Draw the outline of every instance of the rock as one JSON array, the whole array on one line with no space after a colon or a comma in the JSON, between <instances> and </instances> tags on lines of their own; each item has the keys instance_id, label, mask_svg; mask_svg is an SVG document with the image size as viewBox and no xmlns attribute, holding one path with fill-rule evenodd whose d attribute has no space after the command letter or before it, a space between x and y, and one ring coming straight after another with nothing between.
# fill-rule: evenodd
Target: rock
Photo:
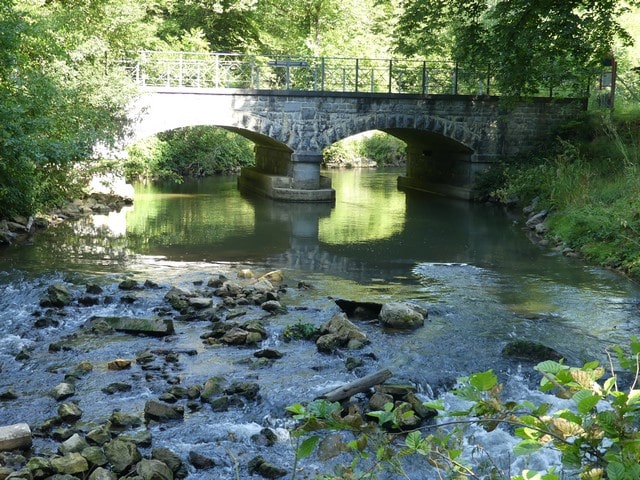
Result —
<instances>
[{"instance_id":1,"label":"rock","mask_svg":"<svg viewBox=\"0 0 640 480\"><path fill-rule=\"evenodd\" d=\"M539 224L543 222L546 218L548 214L548 210L542 210L542 211L532 216L527 220L525 224L528 228L533 229Z\"/></svg>"},{"instance_id":2,"label":"rock","mask_svg":"<svg viewBox=\"0 0 640 480\"><path fill-rule=\"evenodd\" d=\"M243 396L249 400L254 400L257 398L259 390L259 385L255 383L247 382L235 382L225 389L224 393L228 395L239 395Z\"/></svg>"},{"instance_id":3,"label":"rock","mask_svg":"<svg viewBox=\"0 0 640 480\"><path fill-rule=\"evenodd\" d=\"M348 357L345 361L345 368L349 371L351 371L363 365L364 361L360 358L352 357Z\"/></svg>"},{"instance_id":4,"label":"rock","mask_svg":"<svg viewBox=\"0 0 640 480\"><path fill-rule=\"evenodd\" d=\"M127 392L132 390L132 385L127 383L119 382L114 382L101 389L102 392L111 395L120 392Z\"/></svg>"},{"instance_id":5,"label":"rock","mask_svg":"<svg viewBox=\"0 0 640 480\"><path fill-rule=\"evenodd\" d=\"M192 465L198 470L208 469L212 468L216 466L215 461L211 458L190 450L189 455L189 460Z\"/></svg>"},{"instance_id":6,"label":"rock","mask_svg":"<svg viewBox=\"0 0 640 480\"><path fill-rule=\"evenodd\" d=\"M183 312L187 310L189 306L188 298L195 297L195 294L189 290L173 286L165 295L165 300L168 301L171 306L178 311Z\"/></svg>"},{"instance_id":7,"label":"rock","mask_svg":"<svg viewBox=\"0 0 640 480\"><path fill-rule=\"evenodd\" d=\"M11 388L0 393L0 401L6 401L18 399L19 397L17 393L14 389Z\"/></svg>"},{"instance_id":8,"label":"rock","mask_svg":"<svg viewBox=\"0 0 640 480\"><path fill-rule=\"evenodd\" d=\"M101 467L98 467L92 472L88 478L88 480L117 480L118 478L117 474L106 469Z\"/></svg>"},{"instance_id":9,"label":"rock","mask_svg":"<svg viewBox=\"0 0 640 480\"><path fill-rule=\"evenodd\" d=\"M394 396L380 392L375 392L369 400L368 407L370 411L379 411L384 410L385 405L388 403L394 403Z\"/></svg>"},{"instance_id":10,"label":"rock","mask_svg":"<svg viewBox=\"0 0 640 480\"><path fill-rule=\"evenodd\" d=\"M136 465L136 471L142 480L173 480L174 476L173 471L161 461L154 459L143 459Z\"/></svg>"},{"instance_id":11,"label":"rock","mask_svg":"<svg viewBox=\"0 0 640 480\"><path fill-rule=\"evenodd\" d=\"M226 333L224 335L221 340L225 343L229 345L245 345L247 338L249 332L243 329L238 327L234 327Z\"/></svg>"},{"instance_id":12,"label":"rock","mask_svg":"<svg viewBox=\"0 0 640 480\"><path fill-rule=\"evenodd\" d=\"M318 445L317 456L320 461L326 461L339 455L348 449L347 445L344 442L340 434L330 434L322 439L322 440Z\"/></svg>"},{"instance_id":13,"label":"rock","mask_svg":"<svg viewBox=\"0 0 640 480\"><path fill-rule=\"evenodd\" d=\"M107 464L108 460L101 447L95 447L88 446L80 452L83 457L89 462L90 466L94 467L99 466L103 466Z\"/></svg>"},{"instance_id":14,"label":"rock","mask_svg":"<svg viewBox=\"0 0 640 480\"><path fill-rule=\"evenodd\" d=\"M54 328L59 326L60 322L57 320L53 318L48 316L43 316L45 317L38 318L34 323L34 327L37 328Z\"/></svg>"},{"instance_id":15,"label":"rock","mask_svg":"<svg viewBox=\"0 0 640 480\"><path fill-rule=\"evenodd\" d=\"M119 283L118 288L122 290L128 291L135 290L140 290L144 288L139 284L137 280L131 279L126 279Z\"/></svg>"},{"instance_id":16,"label":"rock","mask_svg":"<svg viewBox=\"0 0 640 480\"><path fill-rule=\"evenodd\" d=\"M194 297L187 300L189 305L190 306L196 309L200 310L205 309L212 306L212 300L211 298L203 297Z\"/></svg>"},{"instance_id":17,"label":"rock","mask_svg":"<svg viewBox=\"0 0 640 480\"><path fill-rule=\"evenodd\" d=\"M184 419L184 407L180 406L181 405L175 406L154 400L150 400L145 403L144 414L146 420L154 420L159 422Z\"/></svg>"},{"instance_id":18,"label":"rock","mask_svg":"<svg viewBox=\"0 0 640 480\"><path fill-rule=\"evenodd\" d=\"M242 278L247 279L254 278L254 276L253 272L249 269L242 269L237 273L238 278Z\"/></svg>"},{"instance_id":19,"label":"rock","mask_svg":"<svg viewBox=\"0 0 640 480\"><path fill-rule=\"evenodd\" d=\"M60 405L58 409L58 415L62 421L69 423L73 423L81 418L82 414L82 410L74 403L68 402Z\"/></svg>"},{"instance_id":20,"label":"rock","mask_svg":"<svg viewBox=\"0 0 640 480\"><path fill-rule=\"evenodd\" d=\"M83 450L89 446L85 440L80 435L76 433L66 440L60 444L59 450L62 455L67 455L71 453L79 453Z\"/></svg>"},{"instance_id":21,"label":"rock","mask_svg":"<svg viewBox=\"0 0 640 480\"><path fill-rule=\"evenodd\" d=\"M55 457L51 459L51 465L54 471L60 474L67 474L71 475L83 473L89 471L89 465L86 459L79 453L71 453L62 457Z\"/></svg>"},{"instance_id":22,"label":"rock","mask_svg":"<svg viewBox=\"0 0 640 480\"><path fill-rule=\"evenodd\" d=\"M225 391L223 386L224 380L222 377L216 376L217 377L212 377L205 382L202 392L200 397L202 402L208 403L216 397L220 395Z\"/></svg>"},{"instance_id":23,"label":"rock","mask_svg":"<svg viewBox=\"0 0 640 480\"><path fill-rule=\"evenodd\" d=\"M103 425L103 426L98 427L91 430L85 435L85 439L94 444L99 445L103 445L111 440L111 434L107 426Z\"/></svg>"},{"instance_id":24,"label":"rock","mask_svg":"<svg viewBox=\"0 0 640 480\"><path fill-rule=\"evenodd\" d=\"M427 314L425 310L418 306L410 303L398 302L392 302L383 305L379 315L379 320L384 326L397 329L414 329L424 325L424 321Z\"/></svg>"},{"instance_id":25,"label":"rock","mask_svg":"<svg viewBox=\"0 0 640 480\"><path fill-rule=\"evenodd\" d=\"M104 322L114 330L122 332L152 336L166 336L176 334L172 320L158 317L146 318L120 317L105 317L93 316L87 322L87 326L93 330L93 326Z\"/></svg>"},{"instance_id":26,"label":"rock","mask_svg":"<svg viewBox=\"0 0 640 480\"><path fill-rule=\"evenodd\" d=\"M102 293L103 293L103 288L99 285L95 283L90 283L86 284L86 293L92 295L98 295Z\"/></svg>"},{"instance_id":27,"label":"rock","mask_svg":"<svg viewBox=\"0 0 640 480\"><path fill-rule=\"evenodd\" d=\"M93 306L98 305L100 301L99 297L98 297L94 295L82 295L82 296L78 298L78 303L83 306Z\"/></svg>"},{"instance_id":28,"label":"rock","mask_svg":"<svg viewBox=\"0 0 640 480\"><path fill-rule=\"evenodd\" d=\"M47 290L47 294L41 298L39 303L41 307L54 307L61 308L67 306L71 303L72 299L71 294L67 288L67 287L62 284L58 283L49 286Z\"/></svg>"},{"instance_id":29,"label":"rock","mask_svg":"<svg viewBox=\"0 0 640 480\"><path fill-rule=\"evenodd\" d=\"M534 341L524 340L518 340L507 343L501 352L503 356L534 362L549 360L558 361L564 357L555 350L540 343Z\"/></svg>"},{"instance_id":30,"label":"rock","mask_svg":"<svg viewBox=\"0 0 640 480\"><path fill-rule=\"evenodd\" d=\"M210 278L208 281L207 286L211 288L220 288L224 283L224 282L228 280L224 275L219 274Z\"/></svg>"},{"instance_id":31,"label":"rock","mask_svg":"<svg viewBox=\"0 0 640 480\"><path fill-rule=\"evenodd\" d=\"M53 468L49 459L42 457L31 457L28 462L26 466L33 478L39 479L48 477L53 474ZM1 473L0 474L0 478L4 478Z\"/></svg>"},{"instance_id":32,"label":"rock","mask_svg":"<svg viewBox=\"0 0 640 480\"><path fill-rule=\"evenodd\" d=\"M276 434L272 429L268 428L263 428L260 433L252 436L251 440L255 443L262 446L273 446L277 442L278 438Z\"/></svg>"},{"instance_id":33,"label":"rock","mask_svg":"<svg viewBox=\"0 0 640 480\"><path fill-rule=\"evenodd\" d=\"M363 302L340 299L335 300L335 302L342 311L350 318L361 320L369 320L378 318L379 315L382 308L382 304L373 302Z\"/></svg>"},{"instance_id":34,"label":"rock","mask_svg":"<svg viewBox=\"0 0 640 480\"><path fill-rule=\"evenodd\" d=\"M128 369L131 367L132 362L131 360L123 359L114 359L116 360L109 361L107 364L107 369L109 370L118 371Z\"/></svg>"},{"instance_id":35,"label":"rock","mask_svg":"<svg viewBox=\"0 0 640 480\"><path fill-rule=\"evenodd\" d=\"M280 312L285 311L285 310L279 301L274 300L270 300L265 302L260 305L262 309L270 313L276 313Z\"/></svg>"},{"instance_id":36,"label":"rock","mask_svg":"<svg viewBox=\"0 0 640 480\"><path fill-rule=\"evenodd\" d=\"M25 423L16 424L0 427L0 451L6 451L30 448L32 443L32 437L29 425Z\"/></svg>"},{"instance_id":37,"label":"rock","mask_svg":"<svg viewBox=\"0 0 640 480\"><path fill-rule=\"evenodd\" d=\"M281 468L277 467L272 464L265 461L263 457L257 456L249 461L248 468L250 473L256 473L260 475L265 478L272 479L279 478L283 476L287 475L287 471Z\"/></svg>"},{"instance_id":38,"label":"rock","mask_svg":"<svg viewBox=\"0 0 640 480\"><path fill-rule=\"evenodd\" d=\"M317 339L316 344L319 351L324 352L330 352L339 347L347 346L353 339L361 344L369 343L366 335L351 322L349 321L344 313L339 313L334 316L320 328L320 332L321 336Z\"/></svg>"},{"instance_id":39,"label":"rock","mask_svg":"<svg viewBox=\"0 0 640 480\"><path fill-rule=\"evenodd\" d=\"M223 412L228 410L229 406L229 398L226 394L217 398L209 400L208 403L210 404L212 411L219 412Z\"/></svg>"},{"instance_id":40,"label":"rock","mask_svg":"<svg viewBox=\"0 0 640 480\"><path fill-rule=\"evenodd\" d=\"M154 448L151 453L152 458L160 461L167 465L171 469L174 474L174 478L183 478L187 476L188 472L182 461L180 457L167 448L160 447L158 448Z\"/></svg>"},{"instance_id":41,"label":"rock","mask_svg":"<svg viewBox=\"0 0 640 480\"><path fill-rule=\"evenodd\" d=\"M121 434L118 438L125 441L128 441L135 444L136 446L144 448L152 446L152 433L148 430L141 430L129 435Z\"/></svg>"},{"instance_id":42,"label":"rock","mask_svg":"<svg viewBox=\"0 0 640 480\"><path fill-rule=\"evenodd\" d=\"M548 233L549 231L549 227L544 223L538 223L534 228L535 233L539 235L544 235Z\"/></svg>"},{"instance_id":43,"label":"rock","mask_svg":"<svg viewBox=\"0 0 640 480\"><path fill-rule=\"evenodd\" d=\"M237 297L242 291L242 286L235 282L229 281L225 281L222 286L215 291L214 295L221 297Z\"/></svg>"},{"instance_id":44,"label":"rock","mask_svg":"<svg viewBox=\"0 0 640 480\"><path fill-rule=\"evenodd\" d=\"M128 470L132 466L141 460L142 456L137 447L133 443L124 441L119 439L112 440L104 445L104 452L114 472L118 473L122 473Z\"/></svg>"},{"instance_id":45,"label":"rock","mask_svg":"<svg viewBox=\"0 0 640 480\"><path fill-rule=\"evenodd\" d=\"M253 356L257 358L279 359L283 357L283 354L279 351L274 349L268 348L267 348L254 352Z\"/></svg>"},{"instance_id":46,"label":"rock","mask_svg":"<svg viewBox=\"0 0 640 480\"><path fill-rule=\"evenodd\" d=\"M119 411L113 411L110 419L111 425L116 428L124 428L137 427L142 425L142 419L138 415L123 413Z\"/></svg>"},{"instance_id":47,"label":"rock","mask_svg":"<svg viewBox=\"0 0 640 480\"><path fill-rule=\"evenodd\" d=\"M275 270L265 274L259 278L259 282L261 280L267 280L273 284L281 284L284 280L284 276L281 270Z\"/></svg>"}]
</instances>

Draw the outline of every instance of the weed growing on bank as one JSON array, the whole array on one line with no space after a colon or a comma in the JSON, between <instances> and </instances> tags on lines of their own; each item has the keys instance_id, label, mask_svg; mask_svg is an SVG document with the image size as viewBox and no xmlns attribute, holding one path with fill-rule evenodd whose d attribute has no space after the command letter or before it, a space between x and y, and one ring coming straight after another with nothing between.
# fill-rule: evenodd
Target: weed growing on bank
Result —
<instances>
[{"instance_id":1,"label":"weed growing on bank","mask_svg":"<svg viewBox=\"0 0 640 480\"><path fill-rule=\"evenodd\" d=\"M506 165L493 177L494 185L493 196L502 201L517 199L523 206L538 197L538 207L548 209L551 213L547 221L551 237L566 244L589 260L610 268L615 268L635 278L640 277L640 110L634 112L628 111L620 118L611 119L607 114L592 114L569 128L558 138L555 146L542 157L529 159L521 164Z\"/></svg>"}]
</instances>

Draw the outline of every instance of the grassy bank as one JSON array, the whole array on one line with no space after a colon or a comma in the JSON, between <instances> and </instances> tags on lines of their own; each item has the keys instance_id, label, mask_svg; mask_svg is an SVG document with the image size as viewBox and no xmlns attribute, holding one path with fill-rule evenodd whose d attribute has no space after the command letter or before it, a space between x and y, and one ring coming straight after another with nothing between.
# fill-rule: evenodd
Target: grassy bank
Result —
<instances>
[{"instance_id":1,"label":"grassy bank","mask_svg":"<svg viewBox=\"0 0 640 480\"><path fill-rule=\"evenodd\" d=\"M527 159L519 164L502 165L493 175L491 196L502 201L517 199L519 205L529 204L535 197L539 199L538 207L551 211L547 221L550 239L562 241L589 260L604 266L619 270L640 281L640 109L611 118L608 113L593 112L561 131L553 147L545 147L543 155Z\"/></svg>"}]
</instances>

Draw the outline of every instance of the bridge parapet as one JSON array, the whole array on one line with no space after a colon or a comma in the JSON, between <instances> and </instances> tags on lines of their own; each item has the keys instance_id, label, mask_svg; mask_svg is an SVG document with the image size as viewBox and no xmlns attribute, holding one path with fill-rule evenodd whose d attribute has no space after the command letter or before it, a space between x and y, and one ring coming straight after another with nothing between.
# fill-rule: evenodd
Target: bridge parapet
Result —
<instances>
[{"instance_id":1,"label":"bridge parapet","mask_svg":"<svg viewBox=\"0 0 640 480\"><path fill-rule=\"evenodd\" d=\"M328 57L314 57L291 55L254 55L226 53L153 51L139 51L113 63L125 68L141 87L216 89L231 88L249 90L339 92L360 93L439 95L443 94L484 95L495 94L489 66L463 65L447 60L430 61L415 59L387 59ZM554 77L550 75L547 85L541 86L540 96L558 97L584 95L586 87L585 81L566 75Z\"/></svg>"}]
</instances>

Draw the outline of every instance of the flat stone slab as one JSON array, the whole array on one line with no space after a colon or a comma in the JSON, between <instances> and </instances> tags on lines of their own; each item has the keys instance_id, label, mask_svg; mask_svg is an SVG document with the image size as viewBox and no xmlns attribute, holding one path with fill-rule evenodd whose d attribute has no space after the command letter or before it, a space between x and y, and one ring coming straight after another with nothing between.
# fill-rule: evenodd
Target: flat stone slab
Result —
<instances>
[{"instance_id":1,"label":"flat stone slab","mask_svg":"<svg viewBox=\"0 0 640 480\"><path fill-rule=\"evenodd\" d=\"M108 324L113 330L121 332L139 334L151 336L166 336L175 334L173 322L171 319L160 318L156 317L148 318L116 317L102 317L94 316L89 319L87 323L89 328L93 328L96 324L104 323Z\"/></svg>"},{"instance_id":2,"label":"flat stone slab","mask_svg":"<svg viewBox=\"0 0 640 480\"><path fill-rule=\"evenodd\" d=\"M29 425L25 423L20 423L12 425L0 427L0 451L7 451L21 449L27 449L31 447L32 441L31 431Z\"/></svg>"}]
</instances>

